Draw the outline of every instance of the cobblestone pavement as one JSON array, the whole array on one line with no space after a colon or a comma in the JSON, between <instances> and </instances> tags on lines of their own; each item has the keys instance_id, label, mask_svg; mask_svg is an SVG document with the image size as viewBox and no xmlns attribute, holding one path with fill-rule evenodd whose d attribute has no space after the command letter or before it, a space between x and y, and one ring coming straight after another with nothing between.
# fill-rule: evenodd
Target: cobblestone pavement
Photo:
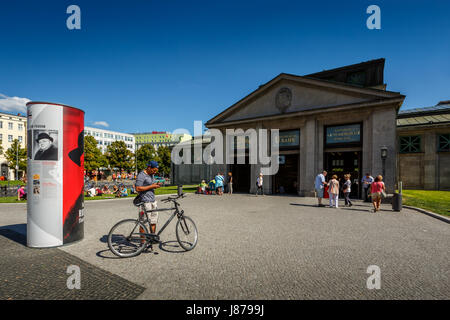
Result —
<instances>
[{"instance_id":1,"label":"cobblestone pavement","mask_svg":"<svg viewBox=\"0 0 450 320\"><path fill-rule=\"evenodd\" d=\"M103 270L57 248L45 249L32 249L26 247L26 238L21 234L3 228L0 232L0 268L1 272L0 281L0 300L45 299L57 300L62 299L134 299L143 292L144 288L111 273ZM68 266L75 265L80 268L80 289L68 289L67 280L73 273L67 274Z\"/></svg>"},{"instance_id":2,"label":"cobblestone pavement","mask_svg":"<svg viewBox=\"0 0 450 320\"><path fill-rule=\"evenodd\" d=\"M393 212L389 205L382 205L382 211L375 214L369 212L369 205L356 200L354 207L336 209L315 207L315 199L310 198L271 196L258 196L242 194L218 196L191 195L180 201L186 214L194 219L199 231L199 243L193 251L185 252L177 245L175 234L175 220L162 235L163 244L152 253L146 253L134 258L118 259L107 249L106 236L111 228L118 220L138 216L130 200L86 201L85 239L78 243L56 250L63 251L146 288L138 299L448 299L450 295L450 252L449 247L450 229L448 224L412 210ZM0 206L0 226L19 224L26 222L26 206L10 204ZM381 269L381 290L367 290L368 268L373 264ZM159 222L165 222L169 213L161 213ZM167 206L159 202L160 207Z\"/></svg>"}]
</instances>

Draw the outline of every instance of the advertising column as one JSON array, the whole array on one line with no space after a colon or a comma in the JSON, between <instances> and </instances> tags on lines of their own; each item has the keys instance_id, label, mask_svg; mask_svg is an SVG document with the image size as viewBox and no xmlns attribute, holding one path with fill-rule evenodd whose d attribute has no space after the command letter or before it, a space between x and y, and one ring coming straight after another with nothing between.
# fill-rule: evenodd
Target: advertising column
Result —
<instances>
[{"instance_id":1,"label":"advertising column","mask_svg":"<svg viewBox=\"0 0 450 320\"><path fill-rule=\"evenodd\" d=\"M44 102L28 102L27 107L28 133L28 179L27 226L27 246L40 248L60 246L82 239L84 234L84 212L84 112L79 109L59 104Z\"/></svg>"}]
</instances>

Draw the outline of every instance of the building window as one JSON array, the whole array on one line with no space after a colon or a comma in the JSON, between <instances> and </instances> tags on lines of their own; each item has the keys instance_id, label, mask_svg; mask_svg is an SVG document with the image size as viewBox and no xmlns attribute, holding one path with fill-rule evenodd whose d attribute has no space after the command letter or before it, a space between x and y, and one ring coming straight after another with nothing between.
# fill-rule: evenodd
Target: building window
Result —
<instances>
[{"instance_id":1,"label":"building window","mask_svg":"<svg viewBox=\"0 0 450 320\"><path fill-rule=\"evenodd\" d=\"M0 134L0 142L4 141L3 140L2 134Z\"/></svg>"},{"instance_id":2,"label":"building window","mask_svg":"<svg viewBox=\"0 0 450 320\"><path fill-rule=\"evenodd\" d=\"M18 130L21 131L23 130L23 124L19 123L18 126Z\"/></svg>"},{"instance_id":3,"label":"building window","mask_svg":"<svg viewBox=\"0 0 450 320\"><path fill-rule=\"evenodd\" d=\"M9 130L13 130L13 123L12 122L8 122L8 128Z\"/></svg>"},{"instance_id":4,"label":"building window","mask_svg":"<svg viewBox=\"0 0 450 320\"><path fill-rule=\"evenodd\" d=\"M8 142L13 142L13 136L12 135L8 135Z\"/></svg>"},{"instance_id":5,"label":"building window","mask_svg":"<svg viewBox=\"0 0 450 320\"><path fill-rule=\"evenodd\" d=\"M0 121L0 128L3 128L3 121Z\"/></svg>"},{"instance_id":6,"label":"building window","mask_svg":"<svg viewBox=\"0 0 450 320\"><path fill-rule=\"evenodd\" d=\"M449 152L450 150L450 134L443 134L438 136L438 151L441 152Z\"/></svg>"},{"instance_id":7,"label":"building window","mask_svg":"<svg viewBox=\"0 0 450 320\"><path fill-rule=\"evenodd\" d=\"M400 153L412 153L421 152L421 137L419 136L403 136L405 137L400 137Z\"/></svg>"},{"instance_id":8,"label":"building window","mask_svg":"<svg viewBox=\"0 0 450 320\"><path fill-rule=\"evenodd\" d=\"M23 140L22 136L18 136L18 140L21 144Z\"/></svg>"}]
</instances>

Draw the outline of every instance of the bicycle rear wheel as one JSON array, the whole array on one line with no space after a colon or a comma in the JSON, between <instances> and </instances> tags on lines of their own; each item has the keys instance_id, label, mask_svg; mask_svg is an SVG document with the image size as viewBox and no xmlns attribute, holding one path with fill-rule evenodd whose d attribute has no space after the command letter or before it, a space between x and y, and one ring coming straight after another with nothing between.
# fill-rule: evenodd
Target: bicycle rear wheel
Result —
<instances>
[{"instance_id":1,"label":"bicycle rear wheel","mask_svg":"<svg viewBox=\"0 0 450 320\"><path fill-rule=\"evenodd\" d=\"M108 245L111 251L116 255L123 258L128 257L133 257L140 254L144 250L146 246L148 241L144 233L148 234L148 231L145 225L138 220L132 219L128 219L117 222L117 224L112 227L108 235Z\"/></svg>"},{"instance_id":2,"label":"bicycle rear wheel","mask_svg":"<svg viewBox=\"0 0 450 320\"><path fill-rule=\"evenodd\" d=\"M186 216L182 216L178 221L176 225L176 234L177 240L182 248L187 251L192 250L196 246L198 239L198 234L196 226L193 220Z\"/></svg>"}]
</instances>

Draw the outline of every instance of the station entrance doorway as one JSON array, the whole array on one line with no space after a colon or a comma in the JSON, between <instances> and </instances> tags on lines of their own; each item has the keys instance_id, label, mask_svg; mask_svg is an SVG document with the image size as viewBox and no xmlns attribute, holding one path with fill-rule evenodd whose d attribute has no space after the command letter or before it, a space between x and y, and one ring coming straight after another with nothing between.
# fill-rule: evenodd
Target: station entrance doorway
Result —
<instances>
[{"instance_id":1,"label":"station entrance doorway","mask_svg":"<svg viewBox=\"0 0 450 320\"><path fill-rule=\"evenodd\" d=\"M341 151L337 152L325 152L324 157L325 169L328 173L326 178L327 180L331 179L332 175L337 175L340 182L340 186L341 188L345 180L344 177L345 174L350 174L351 178L350 179L352 183L350 197L353 198L360 198L361 194L360 184L359 182L361 178L361 163L362 165L361 151Z\"/></svg>"},{"instance_id":2,"label":"station entrance doorway","mask_svg":"<svg viewBox=\"0 0 450 320\"><path fill-rule=\"evenodd\" d=\"M237 157L234 158L234 164L231 165L231 170L233 178L233 192L249 193L250 191L251 168L251 164L249 164L249 158L247 153L245 159L245 164L237 164Z\"/></svg>"},{"instance_id":3,"label":"station entrance doorway","mask_svg":"<svg viewBox=\"0 0 450 320\"><path fill-rule=\"evenodd\" d=\"M273 194L298 194L298 187L299 183L298 178L299 158L299 154L298 153L294 154L281 154L279 157L279 168L278 173L274 175L273 180Z\"/></svg>"}]
</instances>

